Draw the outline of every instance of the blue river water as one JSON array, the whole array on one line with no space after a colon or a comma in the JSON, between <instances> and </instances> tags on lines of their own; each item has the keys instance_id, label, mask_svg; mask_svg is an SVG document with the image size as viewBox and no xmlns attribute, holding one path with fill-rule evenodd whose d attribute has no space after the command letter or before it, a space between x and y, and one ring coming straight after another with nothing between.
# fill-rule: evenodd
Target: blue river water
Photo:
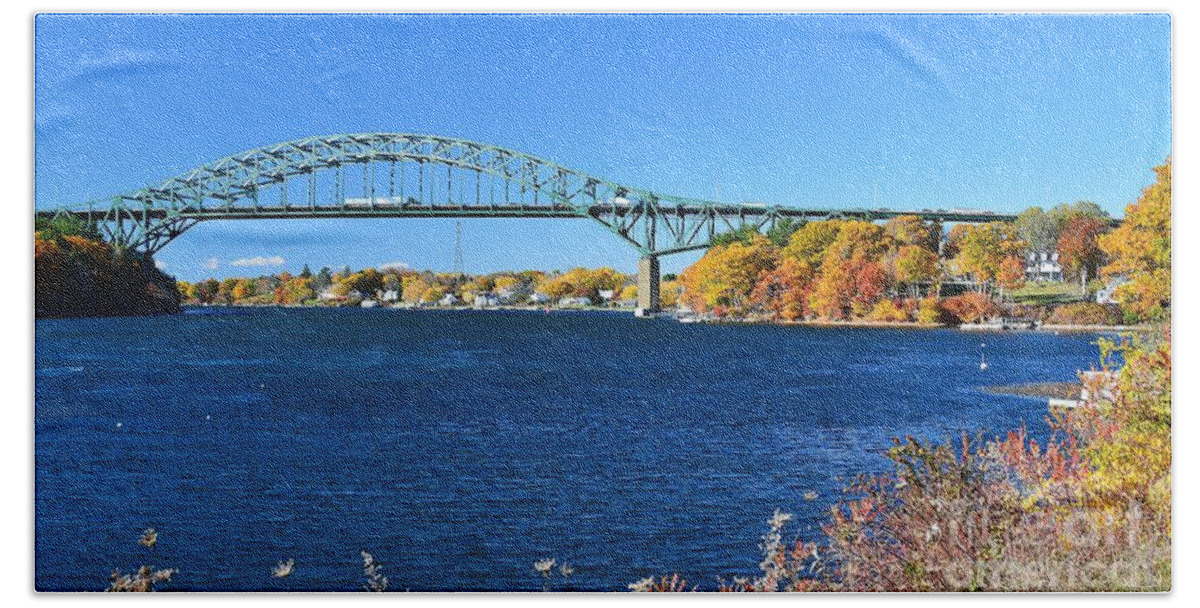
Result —
<instances>
[{"instance_id":1,"label":"blue river water","mask_svg":"<svg viewBox=\"0 0 1200 608\"><path fill-rule=\"evenodd\" d=\"M845 478L886 467L882 452L896 435L943 439L978 430L998 433L1026 424L1035 435L1045 435L1046 401L983 393L983 385L1069 380L1097 359L1094 334L970 333L948 330L864 329L688 324L609 313L575 313L247 308L195 310L167 317L42 320L36 321L36 587L40 590L103 590L111 572L151 564L180 570L162 590L358 590L364 584L360 551L373 553L394 590L539 590L548 582L532 569L540 558L571 564L575 574L548 580L555 590L620 590L644 576L676 573L710 590L718 579L753 575L761 558L757 546L775 508L797 515L789 534L815 539ZM160 535L153 550L137 545L141 531L152 526ZM291 577L273 578L271 567L290 558L296 563ZM978 369L982 341L991 368Z\"/></svg>"}]
</instances>

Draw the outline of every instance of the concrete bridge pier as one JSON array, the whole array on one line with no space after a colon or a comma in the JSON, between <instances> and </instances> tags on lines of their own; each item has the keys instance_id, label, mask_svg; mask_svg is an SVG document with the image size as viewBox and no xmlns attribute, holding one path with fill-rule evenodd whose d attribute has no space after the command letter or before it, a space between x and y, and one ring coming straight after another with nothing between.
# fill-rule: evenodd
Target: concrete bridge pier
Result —
<instances>
[{"instance_id":1,"label":"concrete bridge pier","mask_svg":"<svg viewBox=\"0 0 1200 608\"><path fill-rule=\"evenodd\" d=\"M661 311L660 288L660 270L658 257L653 254L640 258L638 266L637 293L638 301L634 316L641 317L649 317Z\"/></svg>"}]
</instances>

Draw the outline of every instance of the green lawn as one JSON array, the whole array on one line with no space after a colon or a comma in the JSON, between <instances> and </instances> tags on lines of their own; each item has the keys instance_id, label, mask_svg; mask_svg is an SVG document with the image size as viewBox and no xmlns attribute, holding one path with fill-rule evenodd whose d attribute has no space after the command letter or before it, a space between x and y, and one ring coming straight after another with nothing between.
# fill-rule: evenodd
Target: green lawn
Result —
<instances>
[{"instance_id":1,"label":"green lawn","mask_svg":"<svg viewBox=\"0 0 1200 608\"><path fill-rule=\"evenodd\" d=\"M1035 282L1027 284L1020 289L1011 292L1010 296L1014 302L1024 304L1036 304L1040 305L1066 303L1081 301L1087 299L1080 295L1079 287L1076 283L1056 282Z\"/></svg>"}]
</instances>

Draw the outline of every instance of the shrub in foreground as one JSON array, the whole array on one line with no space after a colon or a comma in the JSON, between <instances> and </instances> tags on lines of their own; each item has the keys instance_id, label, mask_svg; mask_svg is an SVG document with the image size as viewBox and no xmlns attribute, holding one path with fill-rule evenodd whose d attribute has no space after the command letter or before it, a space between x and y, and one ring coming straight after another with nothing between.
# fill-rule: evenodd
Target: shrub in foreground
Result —
<instances>
[{"instance_id":1,"label":"shrub in foreground","mask_svg":"<svg viewBox=\"0 0 1200 608\"><path fill-rule=\"evenodd\" d=\"M888 322L906 322L910 320L907 312L906 312L891 299L881 299L874 307L871 312L869 317L871 321Z\"/></svg>"},{"instance_id":2,"label":"shrub in foreground","mask_svg":"<svg viewBox=\"0 0 1200 608\"><path fill-rule=\"evenodd\" d=\"M791 516L776 512L762 544L761 577L722 583L723 591L1166 591L1171 587L1171 452L1170 387L1171 345L1169 333L1159 345L1138 347L1102 341L1103 372L1108 372L1112 354L1120 350L1126 362L1119 372L1099 374L1086 382L1092 399L1052 420L1053 435L1044 445L1029 439L1023 429L990 441L965 437L956 445L923 443L911 438L897 442L887 455L894 465L891 473L861 479L846 490L849 497L834 507L820 543L783 542L783 531ZM680 590L645 584L639 590Z\"/></svg>"},{"instance_id":3,"label":"shrub in foreground","mask_svg":"<svg viewBox=\"0 0 1200 608\"><path fill-rule=\"evenodd\" d=\"M1123 317L1119 306L1101 304L1094 302L1080 302L1057 307L1050 316L1048 322L1054 324L1101 325L1116 325L1122 322Z\"/></svg>"}]
</instances>

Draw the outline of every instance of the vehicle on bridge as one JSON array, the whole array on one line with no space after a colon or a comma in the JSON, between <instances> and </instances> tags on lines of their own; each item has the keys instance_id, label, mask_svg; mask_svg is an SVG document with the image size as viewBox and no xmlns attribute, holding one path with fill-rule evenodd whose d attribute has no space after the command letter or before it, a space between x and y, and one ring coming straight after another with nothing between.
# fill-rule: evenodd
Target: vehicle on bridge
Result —
<instances>
[{"instance_id":1,"label":"vehicle on bridge","mask_svg":"<svg viewBox=\"0 0 1200 608\"><path fill-rule=\"evenodd\" d=\"M787 207L760 202L726 203L662 194L615 183L523 153L481 143L436 136L398 133L363 133L294 140L239 153L183 173L158 184L79 205L36 211L38 217L74 216L98 228L113 244L152 254L199 222L215 220L404 217L581 218L600 224L640 253L639 280L645 279L649 288L639 291L639 308L652 311L658 310L657 273L659 256L707 248L717 236L749 226L761 231L786 218L806 220L841 218L873 221L914 214L928 220L962 222L1010 221L1016 217L977 210L907 211Z\"/></svg>"}]
</instances>

